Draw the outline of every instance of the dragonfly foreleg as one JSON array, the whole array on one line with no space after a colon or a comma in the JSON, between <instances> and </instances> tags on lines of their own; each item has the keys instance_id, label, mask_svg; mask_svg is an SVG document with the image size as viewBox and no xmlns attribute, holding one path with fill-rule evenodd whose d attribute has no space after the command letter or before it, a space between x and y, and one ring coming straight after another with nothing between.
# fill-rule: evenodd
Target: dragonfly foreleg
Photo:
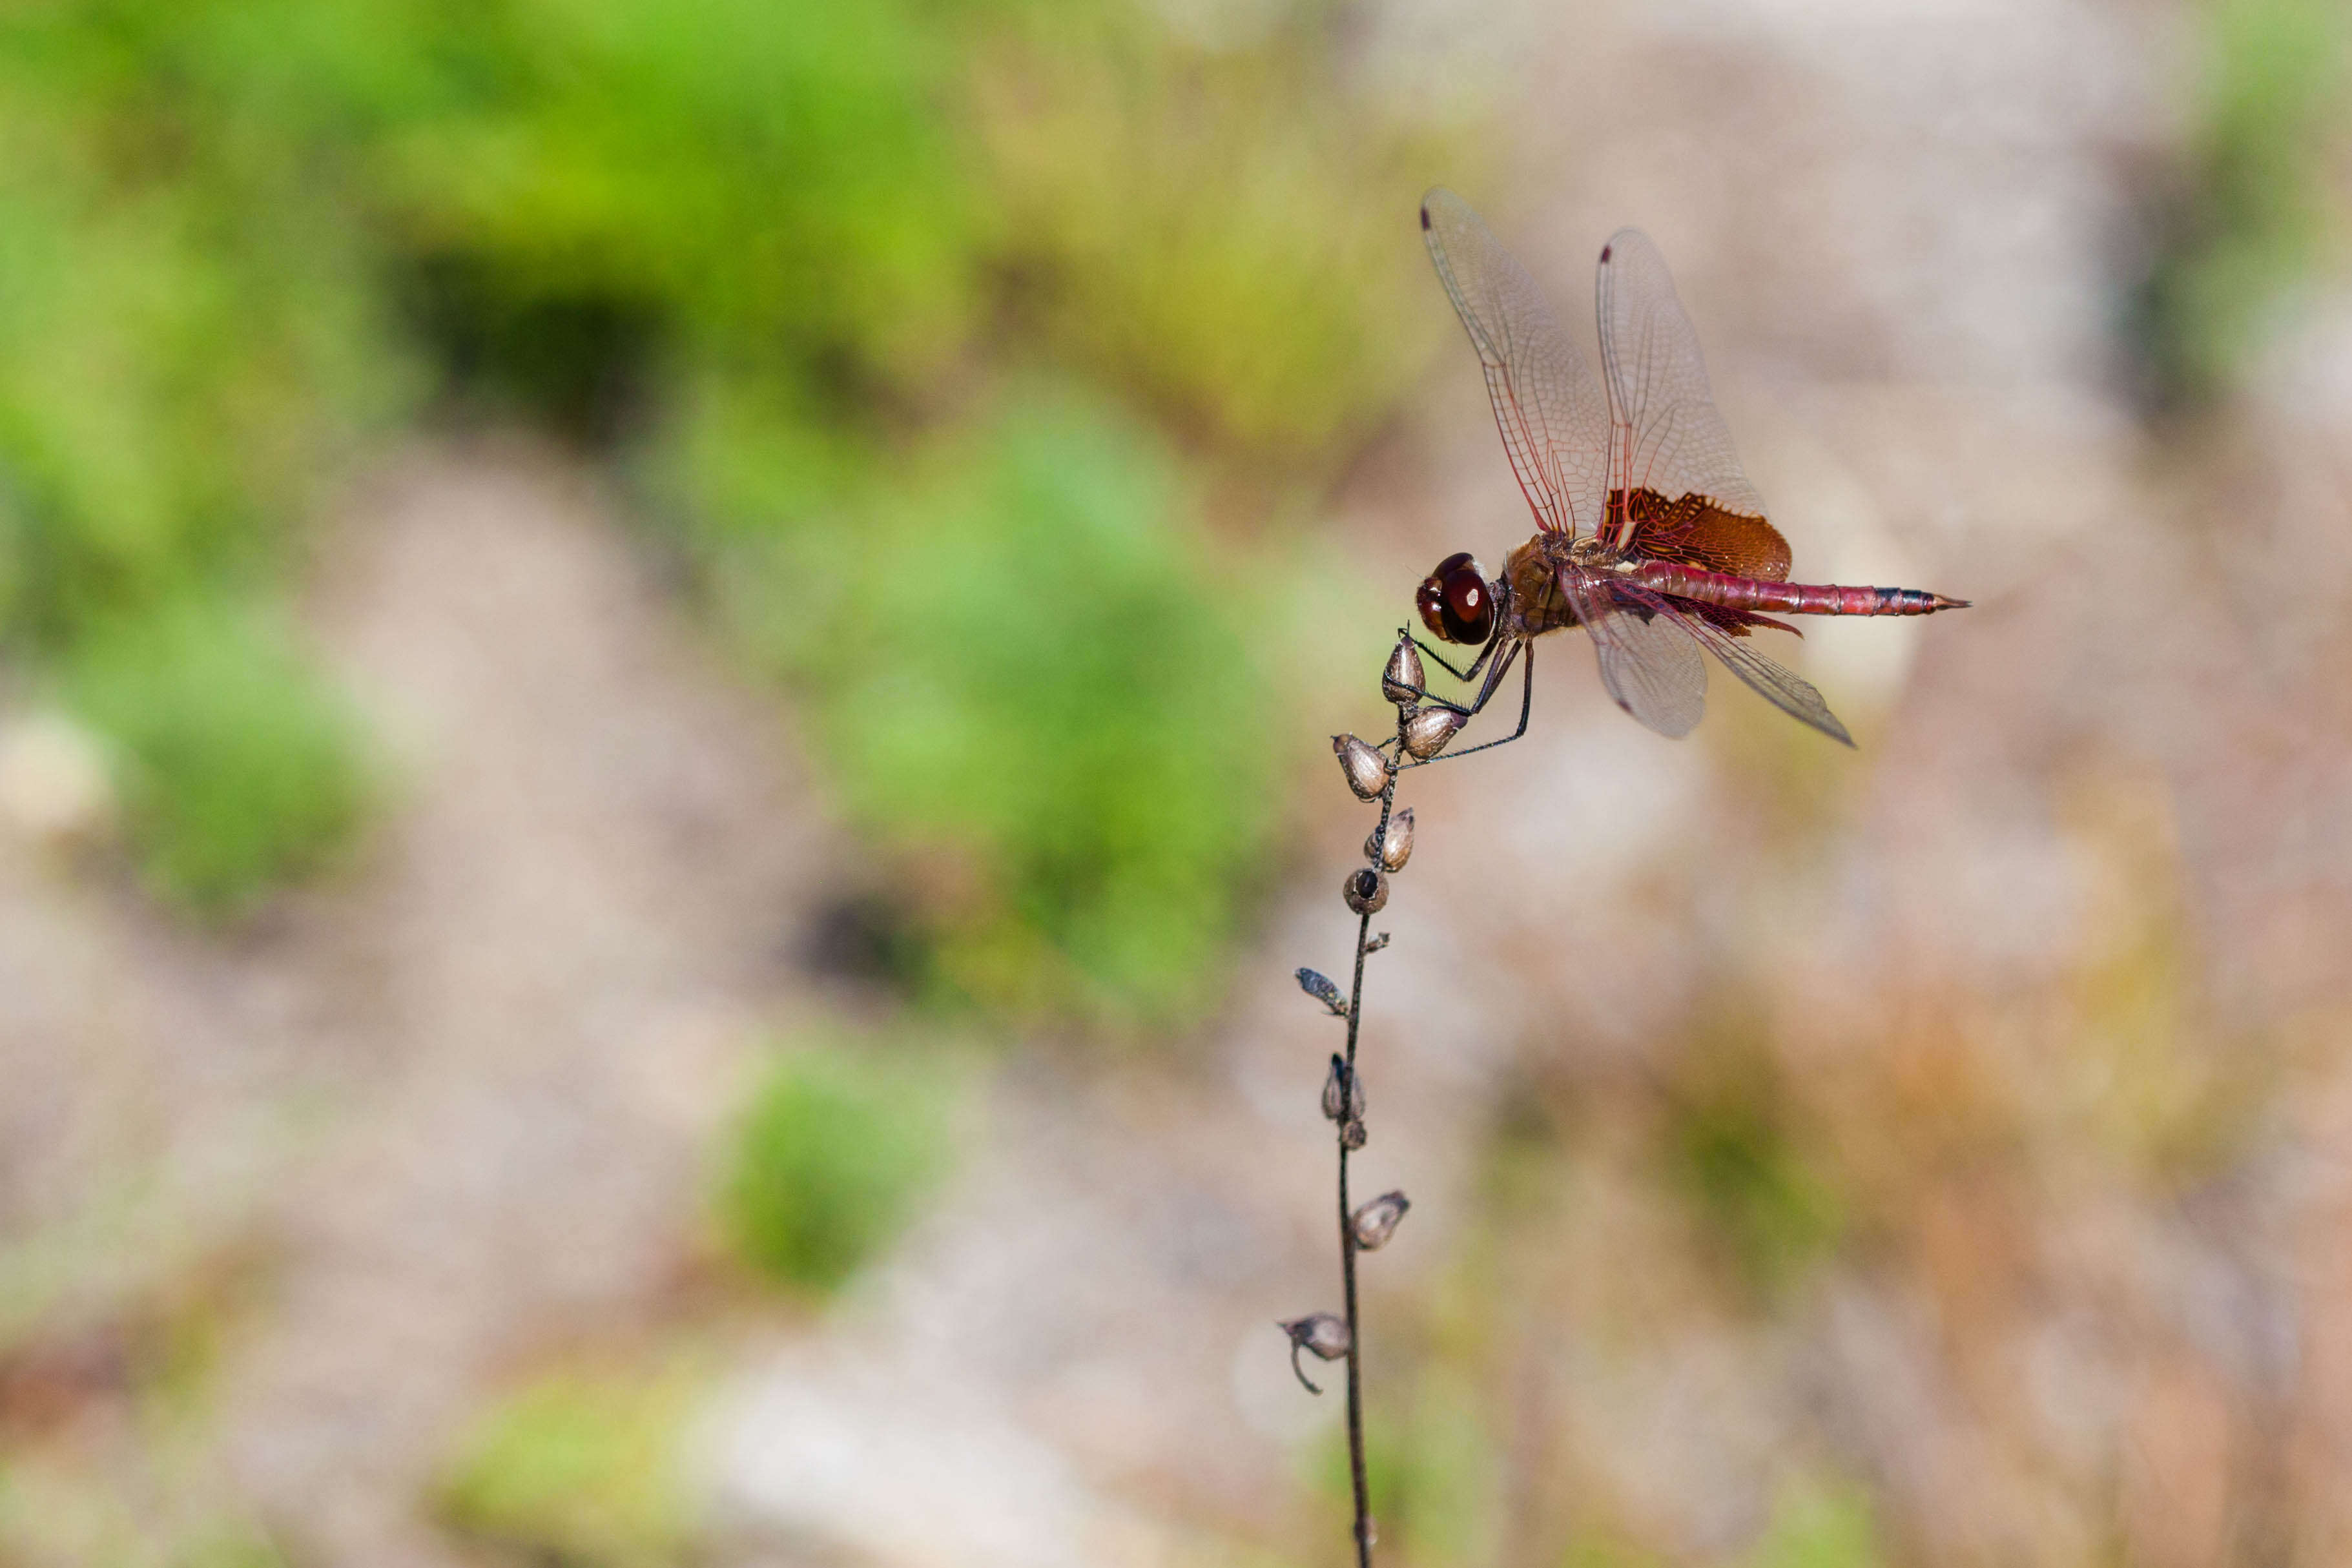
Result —
<instances>
[{"instance_id":1,"label":"dragonfly foreleg","mask_svg":"<svg viewBox=\"0 0 2352 1568\"><path fill-rule=\"evenodd\" d=\"M1490 640L1466 669L1457 669L1434 649L1415 637L1413 644L1451 676L1465 684L1476 681L1493 656L1503 647L1506 638L1498 635ZM1510 655L1494 665L1480 696L1469 705L1432 693L1423 687L1407 687L1402 688L1430 704L1469 717L1479 711L1493 690L1500 673L1508 664ZM1518 645L1512 638L1514 649Z\"/></svg>"},{"instance_id":2,"label":"dragonfly foreleg","mask_svg":"<svg viewBox=\"0 0 2352 1568\"><path fill-rule=\"evenodd\" d=\"M1465 756L1514 742L1526 734L1531 712L1532 687L1532 644L1515 638L1511 647L1492 668L1476 700L1467 710L1458 710L1473 716L1483 710L1507 672L1512 661L1524 653L1522 709L1517 728L1511 734L1456 752L1441 752L1438 756L1403 764L1407 766L1419 766Z\"/></svg>"},{"instance_id":3,"label":"dragonfly foreleg","mask_svg":"<svg viewBox=\"0 0 2352 1568\"><path fill-rule=\"evenodd\" d=\"M1467 669L1457 669L1434 647L1416 637L1412 639L1416 647L1433 661L1456 679L1466 684L1477 679L1478 671L1501 638L1492 638Z\"/></svg>"}]
</instances>

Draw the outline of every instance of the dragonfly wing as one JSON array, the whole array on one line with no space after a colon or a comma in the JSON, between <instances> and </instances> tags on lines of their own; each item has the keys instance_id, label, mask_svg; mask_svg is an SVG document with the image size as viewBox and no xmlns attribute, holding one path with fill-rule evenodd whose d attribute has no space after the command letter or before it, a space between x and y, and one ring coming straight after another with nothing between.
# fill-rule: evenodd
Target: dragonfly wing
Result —
<instances>
[{"instance_id":1,"label":"dragonfly wing","mask_svg":"<svg viewBox=\"0 0 2352 1568\"><path fill-rule=\"evenodd\" d=\"M1533 279L1461 197L1441 188L1429 191L1422 205L1422 229L1435 268L1480 357L1498 427L1516 475L1541 528L1570 534L1599 531L1606 500L1609 422L1607 401L1582 353L1565 334Z\"/></svg>"},{"instance_id":2,"label":"dragonfly wing","mask_svg":"<svg viewBox=\"0 0 2352 1568\"><path fill-rule=\"evenodd\" d=\"M1739 554L1772 554L1776 543L1784 576L1787 546L1766 520L1765 504L1743 473L1727 425L1714 404L1696 334L1684 312L1663 256L1644 234L1628 227L1615 234L1601 252L1597 279L1598 327L1610 409L1610 489L1628 497L1610 543L1631 550L1643 510L1674 509L1695 497L1706 504L1690 521L1699 523L1707 510L1731 514L1744 522L1706 520L1710 532L1741 535ZM1644 489L1656 498L1648 508L1639 503Z\"/></svg>"},{"instance_id":3,"label":"dragonfly wing","mask_svg":"<svg viewBox=\"0 0 2352 1568\"><path fill-rule=\"evenodd\" d=\"M1682 738L1698 724L1705 708L1706 671L1695 641L1678 617L1658 614L1647 605L1620 601L1610 582L1564 566L1556 574L1562 592L1593 641L1602 684L1618 705L1645 726L1668 738Z\"/></svg>"},{"instance_id":4,"label":"dragonfly wing","mask_svg":"<svg viewBox=\"0 0 2352 1568\"><path fill-rule=\"evenodd\" d=\"M1645 589L1619 584L1612 585L1621 600L1651 612L1650 626L1675 626L1676 633L1703 647L1743 682L1785 712L1850 747L1854 744L1849 732L1831 710L1816 688L1703 616L1680 608L1668 597Z\"/></svg>"}]
</instances>

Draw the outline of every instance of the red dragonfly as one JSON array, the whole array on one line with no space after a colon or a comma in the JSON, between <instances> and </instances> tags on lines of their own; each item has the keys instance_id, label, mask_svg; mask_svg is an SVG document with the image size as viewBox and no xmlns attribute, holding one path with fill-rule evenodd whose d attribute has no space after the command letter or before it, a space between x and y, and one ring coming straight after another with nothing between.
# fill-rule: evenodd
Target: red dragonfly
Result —
<instances>
[{"instance_id":1,"label":"red dragonfly","mask_svg":"<svg viewBox=\"0 0 2352 1568\"><path fill-rule=\"evenodd\" d=\"M1466 552L1446 557L1418 589L1417 609L1431 632L1445 642L1483 648L1465 671L1423 648L1465 683L1485 679L1469 706L1431 699L1458 726L1486 705L1514 662L1525 655L1519 729L1493 746L1525 734L1532 688L1532 638L1576 625L1591 636L1602 683L1620 707L1659 734L1681 738L1699 722L1706 697L1703 649L1780 710L1843 743L1853 742L1813 686L1748 646L1755 627L1797 630L1766 615L1926 615L1969 603L1920 590L1790 584L1790 550L1739 467L1727 425L1712 401L1700 349L1657 247L1637 229L1619 230L1599 255L1596 308L1605 383L1600 386L1527 272L1458 195L1436 188L1422 203L1421 224L1435 268L1481 359L1505 448L1538 527L1492 581Z\"/></svg>"}]
</instances>

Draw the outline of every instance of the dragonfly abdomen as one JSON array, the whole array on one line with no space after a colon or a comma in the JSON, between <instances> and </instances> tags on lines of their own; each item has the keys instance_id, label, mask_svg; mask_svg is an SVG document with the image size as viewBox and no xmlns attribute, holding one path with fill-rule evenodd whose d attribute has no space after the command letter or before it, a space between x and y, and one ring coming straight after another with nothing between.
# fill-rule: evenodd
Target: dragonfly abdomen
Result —
<instances>
[{"instance_id":1,"label":"dragonfly abdomen","mask_svg":"<svg viewBox=\"0 0 2352 1568\"><path fill-rule=\"evenodd\" d=\"M1836 616L1913 616L1967 606L1968 603L1927 591L1887 587L1797 584L1716 573L1671 562L1652 560L1640 563L1633 574L1635 581L1654 591L1740 610L1790 614Z\"/></svg>"}]
</instances>

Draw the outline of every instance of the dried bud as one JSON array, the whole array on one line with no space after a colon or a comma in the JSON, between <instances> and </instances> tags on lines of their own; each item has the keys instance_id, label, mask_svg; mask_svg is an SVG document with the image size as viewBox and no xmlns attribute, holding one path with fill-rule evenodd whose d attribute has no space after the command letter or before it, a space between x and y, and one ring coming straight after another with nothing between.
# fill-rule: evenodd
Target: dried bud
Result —
<instances>
[{"instance_id":1,"label":"dried bud","mask_svg":"<svg viewBox=\"0 0 2352 1568\"><path fill-rule=\"evenodd\" d=\"M1310 1392L1319 1394L1321 1390L1306 1377L1297 1357L1302 1350L1328 1362L1343 1358L1349 1352L1350 1338L1346 1321L1330 1313L1317 1313L1299 1319L1277 1323L1289 1338L1294 1373Z\"/></svg>"},{"instance_id":2,"label":"dried bud","mask_svg":"<svg viewBox=\"0 0 2352 1568\"><path fill-rule=\"evenodd\" d=\"M1323 1113L1327 1119L1336 1121L1360 1120L1366 1110L1360 1077L1353 1072L1339 1054L1333 1053L1321 1100Z\"/></svg>"},{"instance_id":3,"label":"dried bud","mask_svg":"<svg viewBox=\"0 0 2352 1568\"><path fill-rule=\"evenodd\" d=\"M1388 894L1386 875L1374 868L1366 867L1352 870L1343 881L1343 898L1351 911L1362 916L1376 912L1384 906Z\"/></svg>"},{"instance_id":4,"label":"dried bud","mask_svg":"<svg viewBox=\"0 0 2352 1568\"><path fill-rule=\"evenodd\" d=\"M1415 711L1405 720L1403 729L1403 745L1406 752L1417 760L1427 760L1441 752L1466 721L1465 716L1450 709L1427 706Z\"/></svg>"},{"instance_id":5,"label":"dried bud","mask_svg":"<svg viewBox=\"0 0 2352 1568\"><path fill-rule=\"evenodd\" d=\"M1387 699L1400 707L1409 707L1417 700L1426 684L1424 671L1415 646L1410 637L1401 637L1396 649L1387 666L1382 678L1382 691Z\"/></svg>"},{"instance_id":6,"label":"dried bud","mask_svg":"<svg viewBox=\"0 0 2352 1568\"><path fill-rule=\"evenodd\" d=\"M1326 1005L1332 1016L1345 1017L1349 1010L1348 1001L1332 980L1311 968L1302 967L1296 972L1296 978L1302 990Z\"/></svg>"},{"instance_id":7,"label":"dried bud","mask_svg":"<svg viewBox=\"0 0 2352 1568\"><path fill-rule=\"evenodd\" d=\"M1377 829L1364 841L1367 859L1375 861L1386 870L1392 872L1403 869L1412 851L1414 828L1413 810L1408 805L1391 816L1384 836Z\"/></svg>"},{"instance_id":8,"label":"dried bud","mask_svg":"<svg viewBox=\"0 0 2352 1568\"><path fill-rule=\"evenodd\" d=\"M1340 1131L1340 1141L1343 1147L1350 1152L1361 1150L1368 1142L1368 1129L1360 1115L1348 1120L1342 1126Z\"/></svg>"},{"instance_id":9,"label":"dried bud","mask_svg":"<svg viewBox=\"0 0 2352 1568\"><path fill-rule=\"evenodd\" d=\"M1382 950L1390 944L1391 932L1383 931L1375 934L1365 941L1362 945L1362 952L1367 955Z\"/></svg>"},{"instance_id":10,"label":"dried bud","mask_svg":"<svg viewBox=\"0 0 2352 1568\"><path fill-rule=\"evenodd\" d=\"M1339 760L1350 788L1359 798L1369 801L1379 798L1390 781L1391 770L1387 759L1374 747L1351 734L1339 734L1332 738L1334 751Z\"/></svg>"},{"instance_id":11,"label":"dried bud","mask_svg":"<svg viewBox=\"0 0 2352 1568\"><path fill-rule=\"evenodd\" d=\"M1402 1191L1391 1191L1361 1205L1351 1216L1350 1226L1356 1247L1362 1251L1377 1250L1388 1241L1410 1206L1409 1201Z\"/></svg>"}]
</instances>

